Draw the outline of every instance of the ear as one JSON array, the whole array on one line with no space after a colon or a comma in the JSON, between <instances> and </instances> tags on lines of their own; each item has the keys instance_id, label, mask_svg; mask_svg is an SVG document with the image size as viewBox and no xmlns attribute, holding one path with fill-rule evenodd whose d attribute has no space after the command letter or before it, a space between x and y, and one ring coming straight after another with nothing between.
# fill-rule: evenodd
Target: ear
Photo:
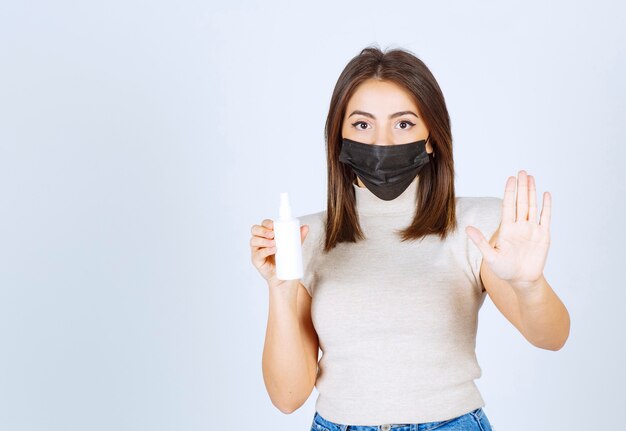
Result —
<instances>
[{"instance_id":1,"label":"ear","mask_svg":"<svg viewBox=\"0 0 626 431\"><path fill-rule=\"evenodd\" d=\"M430 133L426 140L425 147L425 149L427 153L432 155L432 157L435 157L435 154L434 149L431 142L430 135Z\"/></svg>"}]
</instances>

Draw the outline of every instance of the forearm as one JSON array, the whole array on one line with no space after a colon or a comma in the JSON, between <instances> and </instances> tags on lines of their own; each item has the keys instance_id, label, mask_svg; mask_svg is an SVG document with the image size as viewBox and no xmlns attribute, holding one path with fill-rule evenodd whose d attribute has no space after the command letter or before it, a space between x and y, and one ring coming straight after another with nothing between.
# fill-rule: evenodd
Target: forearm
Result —
<instances>
[{"instance_id":1,"label":"forearm","mask_svg":"<svg viewBox=\"0 0 626 431\"><path fill-rule=\"evenodd\" d=\"M543 275L536 285L515 289L517 296L523 328L523 334L528 341L538 347L550 350L559 350L565 343L569 335L570 325L570 318L567 309L547 282Z\"/></svg>"},{"instance_id":2,"label":"forearm","mask_svg":"<svg viewBox=\"0 0 626 431\"><path fill-rule=\"evenodd\" d=\"M270 287L269 312L262 363L264 382L273 404L283 412L288 413L296 406L300 405L309 396L312 389L310 385L310 375L307 365L306 356L298 320L297 309L297 302L298 282L291 285L284 285L279 288Z\"/></svg>"}]
</instances>

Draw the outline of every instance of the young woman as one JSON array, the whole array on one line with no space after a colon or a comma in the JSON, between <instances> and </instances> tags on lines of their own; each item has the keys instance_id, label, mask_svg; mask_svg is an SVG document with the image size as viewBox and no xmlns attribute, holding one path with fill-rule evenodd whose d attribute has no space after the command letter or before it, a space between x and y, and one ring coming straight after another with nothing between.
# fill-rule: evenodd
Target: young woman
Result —
<instances>
[{"instance_id":1,"label":"young woman","mask_svg":"<svg viewBox=\"0 0 626 431\"><path fill-rule=\"evenodd\" d=\"M384 52L370 46L350 61L340 76L332 96L326 127L328 182L326 210L300 217L305 272L302 280L281 281L276 278L272 219L252 227L252 261L269 285L269 313L262 366L265 384L273 404L287 414L302 406L315 386L319 393L312 429L321 431L370 430L492 430L483 408L485 403L474 381L482 375L475 353L478 312L487 294L506 318L534 345L543 349L560 350L569 335L569 313L542 275L549 247L550 195L546 191L538 220L534 178L523 171L507 179L503 197L455 197L452 140L449 118L443 94L428 67L411 53L398 49ZM323 353L318 365L318 349Z\"/></svg>"}]
</instances>

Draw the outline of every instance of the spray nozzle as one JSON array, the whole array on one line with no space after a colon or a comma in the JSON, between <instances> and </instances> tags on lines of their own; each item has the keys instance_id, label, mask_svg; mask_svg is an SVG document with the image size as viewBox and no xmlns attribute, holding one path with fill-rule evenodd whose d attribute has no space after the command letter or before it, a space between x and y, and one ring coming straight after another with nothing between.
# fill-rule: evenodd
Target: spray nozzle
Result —
<instances>
[{"instance_id":1,"label":"spray nozzle","mask_svg":"<svg viewBox=\"0 0 626 431\"><path fill-rule=\"evenodd\" d=\"M292 217L292 213L287 191L280 194L280 199L279 218L283 220L291 219Z\"/></svg>"}]
</instances>

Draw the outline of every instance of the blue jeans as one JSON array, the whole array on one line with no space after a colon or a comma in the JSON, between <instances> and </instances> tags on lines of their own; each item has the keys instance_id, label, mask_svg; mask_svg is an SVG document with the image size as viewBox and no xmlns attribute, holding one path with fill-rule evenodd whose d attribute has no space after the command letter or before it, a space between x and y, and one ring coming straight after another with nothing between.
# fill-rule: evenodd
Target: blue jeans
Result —
<instances>
[{"instance_id":1,"label":"blue jeans","mask_svg":"<svg viewBox=\"0 0 626 431\"><path fill-rule=\"evenodd\" d=\"M493 431L490 423L482 408L479 408L458 417L440 421L416 424L392 424L371 426L355 425L347 425L334 423L325 419L316 411L312 424L311 431L401 431L429 431L433 430L444 431Z\"/></svg>"}]
</instances>

